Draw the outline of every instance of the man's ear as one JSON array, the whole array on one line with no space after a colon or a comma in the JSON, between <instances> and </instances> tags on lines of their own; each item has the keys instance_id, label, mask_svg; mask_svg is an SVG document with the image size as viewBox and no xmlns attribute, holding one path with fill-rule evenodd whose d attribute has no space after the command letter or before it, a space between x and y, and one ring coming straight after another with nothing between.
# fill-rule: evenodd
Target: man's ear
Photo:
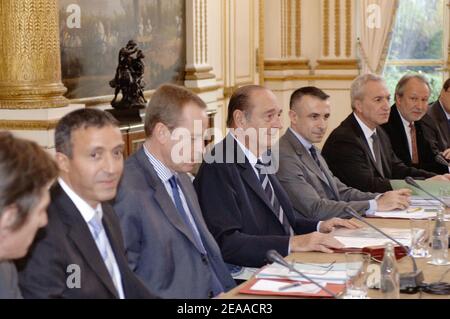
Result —
<instances>
[{"instance_id":1,"label":"man's ear","mask_svg":"<svg viewBox=\"0 0 450 319\"><path fill-rule=\"evenodd\" d=\"M401 97L396 94L395 95L395 102L397 106L399 103L399 101Z\"/></svg>"},{"instance_id":2,"label":"man's ear","mask_svg":"<svg viewBox=\"0 0 450 319\"><path fill-rule=\"evenodd\" d=\"M246 126L247 120L245 114L242 110L235 110L233 114L233 118L235 126L238 128L243 128Z\"/></svg>"},{"instance_id":3,"label":"man's ear","mask_svg":"<svg viewBox=\"0 0 450 319\"><path fill-rule=\"evenodd\" d=\"M18 211L17 206L16 207L15 203L4 208L2 213L0 216L0 230L9 229L13 226L17 219L17 215Z\"/></svg>"},{"instance_id":4,"label":"man's ear","mask_svg":"<svg viewBox=\"0 0 450 319\"><path fill-rule=\"evenodd\" d=\"M70 165L69 162L70 160L67 155L64 154L59 152L56 152L55 157L55 159L58 165L60 171L67 173L68 173L70 169Z\"/></svg>"},{"instance_id":5,"label":"man's ear","mask_svg":"<svg viewBox=\"0 0 450 319\"><path fill-rule=\"evenodd\" d=\"M355 100L354 105L355 110L359 113L362 113L362 102L359 100Z\"/></svg>"},{"instance_id":6,"label":"man's ear","mask_svg":"<svg viewBox=\"0 0 450 319\"><path fill-rule=\"evenodd\" d=\"M296 112L295 111L291 109L288 114L290 119L291 123L295 125L296 124L297 124L298 117Z\"/></svg>"},{"instance_id":7,"label":"man's ear","mask_svg":"<svg viewBox=\"0 0 450 319\"><path fill-rule=\"evenodd\" d=\"M158 141L159 143L164 144L170 139L170 132L166 125L165 125L162 123L157 123L154 128L152 134Z\"/></svg>"}]
</instances>

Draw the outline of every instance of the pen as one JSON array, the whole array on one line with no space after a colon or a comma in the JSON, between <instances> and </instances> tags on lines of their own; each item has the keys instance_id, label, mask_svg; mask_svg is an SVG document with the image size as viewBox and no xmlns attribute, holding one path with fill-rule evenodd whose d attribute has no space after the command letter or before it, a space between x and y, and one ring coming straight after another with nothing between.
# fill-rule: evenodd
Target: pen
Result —
<instances>
[{"instance_id":1,"label":"pen","mask_svg":"<svg viewBox=\"0 0 450 319\"><path fill-rule=\"evenodd\" d=\"M422 208L420 207L415 207L417 208L413 208L407 209L406 213L407 212L408 213L412 213L417 212L422 210Z\"/></svg>"},{"instance_id":2,"label":"pen","mask_svg":"<svg viewBox=\"0 0 450 319\"><path fill-rule=\"evenodd\" d=\"M293 282L295 283L289 284L281 287L280 286L278 290L281 291L282 291L292 288L299 286L301 286L301 283L297 282Z\"/></svg>"}]
</instances>

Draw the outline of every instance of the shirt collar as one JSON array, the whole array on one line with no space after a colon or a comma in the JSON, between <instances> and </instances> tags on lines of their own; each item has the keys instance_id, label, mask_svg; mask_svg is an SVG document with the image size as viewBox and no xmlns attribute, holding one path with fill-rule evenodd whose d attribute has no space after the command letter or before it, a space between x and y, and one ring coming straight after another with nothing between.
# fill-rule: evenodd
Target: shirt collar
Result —
<instances>
[{"instance_id":1,"label":"shirt collar","mask_svg":"<svg viewBox=\"0 0 450 319\"><path fill-rule=\"evenodd\" d=\"M177 174L173 172L166 166L154 156L151 153L146 147L147 146L143 145L143 148L146 155L149 160L150 164L152 165L156 172L159 178L164 182L168 182L171 177Z\"/></svg>"},{"instance_id":2,"label":"shirt collar","mask_svg":"<svg viewBox=\"0 0 450 319\"><path fill-rule=\"evenodd\" d=\"M353 113L354 116L361 128L362 129L366 139L369 140L372 136L372 135L376 133L376 129L373 130L368 127L356 114L357 113Z\"/></svg>"},{"instance_id":3,"label":"shirt collar","mask_svg":"<svg viewBox=\"0 0 450 319\"><path fill-rule=\"evenodd\" d=\"M447 118L447 120L450 120L450 114L448 113L447 112L443 106L442 102L439 100L439 102L440 106Z\"/></svg>"},{"instance_id":4,"label":"shirt collar","mask_svg":"<svg viewBox=\"0 0 450 319\"><path fill-rule=\"evenodd\" d=\"M309 151L313 145L312 143L311 143L293 129L292 128L288 128L297 138L304 147Z\"/></svg>"},{"instance_id":5,"label":"shirt collar","mask_svg":"<svg viewBox=\"0 0 450 319\"><path fill-rule=\"evenodd\" d=\"M403 124L405 128L410 129L410 126L411 122L407 121L402 115L400 111L399 111L397 107L397 112L398 112Z\"/></svg>"},{"instance_id":6,"label":"shirt collar","mask_svg":"<svg viewBox=\"0 0 450 319\"><path fill-rule=\"evenodd\" d=\"M94 217L97 212L99 220L101 220L103 213L101 205L99 203L95 209L91 207L88 203L72 190L62 178L58 178L59 183L62 188L72 201L79 211L86 223L89 223Z\"/></svg>"},{"instance_id":7,"label":"shirt collar","mask_svg":"<svg viewBox=\"0 0 450 319\"><path fill-rule=\"evenodd\" d=\"M244 153L252 167L255 167L258 161L258 158L247 148L238 140L234 134L230 131L231 136L234 138L241 149Z\"/></svg>"}]
</instances>

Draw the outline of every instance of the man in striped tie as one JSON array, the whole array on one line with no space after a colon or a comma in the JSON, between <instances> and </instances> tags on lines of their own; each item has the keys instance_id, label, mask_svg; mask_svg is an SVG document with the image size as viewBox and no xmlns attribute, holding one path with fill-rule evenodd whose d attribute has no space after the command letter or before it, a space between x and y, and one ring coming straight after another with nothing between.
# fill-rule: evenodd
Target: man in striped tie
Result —
<instances>
[{"instance_id":1,"label":"man in striped tie","mask_svg":"<svg viewBox=\"0 0 450 319\"><path fill-rule=\"evenodd\" d=\"M275 177L276 167L269 160L268 151L277 152L271 147L277 139L279 131L282 127L281 120L282 109L275 96L269 89L260 86L253 85L240 88L234 92L229 103L227 125L230 129L229 134L207 154L194 182L207 225L219 244L225 261L229 264L250 267L259 267L265 264L265 257L268 250L274 249L284 256L291 252L302 251L316 251L331 252L333 248L341 248L342 244L328 233L335 227L357 228L356 224L350 221L335 218L322 222L300 218L294 211L287 195Z\"/></svg>"}]
</instances>

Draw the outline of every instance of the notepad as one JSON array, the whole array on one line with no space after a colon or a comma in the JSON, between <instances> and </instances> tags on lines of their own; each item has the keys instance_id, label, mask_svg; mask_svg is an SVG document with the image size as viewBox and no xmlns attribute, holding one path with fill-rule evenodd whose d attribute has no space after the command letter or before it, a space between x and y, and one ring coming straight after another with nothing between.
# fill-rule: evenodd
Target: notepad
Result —
<instances>
[{"instance_id":1,"label":"notepad","mask_svg":"<svg viewBox=\"0 0 450 319\"><path fill-rule=\"evenodd\" d=\"M311 283L303 281L302 280L301 285L284 290L279 288L293 283L293 281L285 280L280 280L260 279L254 278L246 283L239 291L239 293L244 294L267 296L287 296L309 298L332 298L333 296ZM345 284L326 284L325 282L324 286L334 294L339 295L343 293L345 289Z\"/></svg>"},{"instance_id":2,"label":"notepad","mask_svg":"<svg viewBox=\"0 0 450 319\"><path fill-rule=\"evenodd\" d=\"M270 280L262 279L255 282L256 283L249 289L257 291L266 291L281 292L290 293L294 292L299 293L309 293L316 294L322 290L315 285L310 283L302 282L298 285L290 287L292 288L282 289L291 284L283 281Z\"/></svg>"}]
</instances>

